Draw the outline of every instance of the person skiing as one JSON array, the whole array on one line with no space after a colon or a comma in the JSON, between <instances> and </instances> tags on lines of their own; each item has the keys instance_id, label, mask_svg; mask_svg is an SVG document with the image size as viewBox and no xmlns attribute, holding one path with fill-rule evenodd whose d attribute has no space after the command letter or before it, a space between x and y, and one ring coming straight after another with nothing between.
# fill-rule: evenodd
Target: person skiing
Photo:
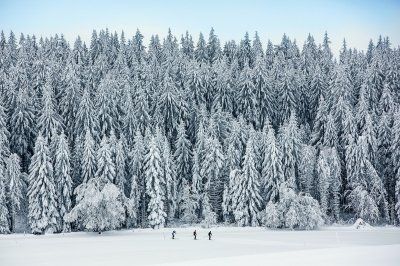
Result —
<instances>
[{"instance_id":1,"label":"person skiing","mask_svg":"<svg viewBox=\"0 0 400 266\"><path fill-rule=\"evenodd\" d=\"M209 240L211 240L212 234L212 232L210 230L208 234Z\"/></svg>"},{"instance_id":2,"label":"person skiing","mask_svg":"<svg viewBox=\"0 0 400 266\"><path fill-rule=\"evenodd\" d=\"M195 240L197 240L197 234L196 229L193 233L194 239Z\"/></svg>"},{"instance_id":3,"label":"person skiing","mask_svg":"<svg viewBox=\"0 0 400 266\"><path fill-rule=\"evenodd\" d=\"M177 231L173 230L172 235L172 239L175 239L175 236L176 232Z\"/></svg>"}]
</instances>

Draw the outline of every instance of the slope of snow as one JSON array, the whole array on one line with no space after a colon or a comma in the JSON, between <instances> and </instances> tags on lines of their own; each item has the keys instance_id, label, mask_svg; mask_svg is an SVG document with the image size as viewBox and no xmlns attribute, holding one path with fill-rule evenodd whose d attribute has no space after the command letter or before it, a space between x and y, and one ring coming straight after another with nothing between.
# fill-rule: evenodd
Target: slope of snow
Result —
<instances>
[{"instance_id":1,"label":"slope of snow","mask_svg":"<svg viewBox=\"0 0 400 266\"><path fill-rule=\"evenodd\" d=\"M208 265L347 265L396 265L400 259L400 229L391 227L373 228L369 230L356 230L351 227L330 227L315 231L274 231L261 228L239 228L221 227L212 229L214 239L210 242L207 238L208 229L196 228L198 233L198 240L194 241L192 237L193 228L177 228L177 240L172 240L170 234L173 229L166 228L158 230L144 229L106 232L101 235L94 233L76 233L38 236L18 234L0 236L0 265L10 266L19 265L106 265Z\"/></svg>"}]
</instances>

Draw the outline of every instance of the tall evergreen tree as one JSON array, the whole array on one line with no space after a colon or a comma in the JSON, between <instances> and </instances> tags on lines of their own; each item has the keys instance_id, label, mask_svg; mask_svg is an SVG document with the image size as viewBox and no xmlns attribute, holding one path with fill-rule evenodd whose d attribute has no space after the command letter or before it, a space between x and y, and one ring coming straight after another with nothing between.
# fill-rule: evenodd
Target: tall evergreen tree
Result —
<instances>
[{"instance_id":1,"label":"tall evergreen tree","mask_svg":"<svg viewBox=\"0 0 400 266\"><path fill-rule=\"evenodd\" d=\"M166 214L164 211L164 204L162 196L162 191L161 184L163 176L161 165L161 159L159 147L157 145L155 137L152 137L149 146L147 154L145 155L144 172L146 179L146 193L149 197L149 202L147 207L148 215L148 220L149 224L152 228L156 228L163 227L165 222Z\"/></svg>"},{"instance_id":2,"label":"tall evergreen tree","mask_svg":"<svg viewBox=\"0 0 400 266\"><path fill-rule=\"evenodd\" d=\"M44 137L40 133L36 139L34 154L31 160L31 163L29 167L29 185L28 189L29 205L29 212L28 216L31 229L33 234L42 234L46 232L53 232L57 231L57 219L59 215L57 208L57 196L55 183L54 181L53 168L48 146Z\"/></svg>"},{"instance_id":3,"label":"tall evergreen tree","mask_svg":"<svg viewBox=\"0 0 400 266\"><path fill-rule=\"evenodd\" d=\"M280 131L280 145L282 148L282 159L283 169L285 180L289 187L296 190L298 187L298 169L300 149L301 139L300 140L299 129L297 124L297 120L295 112L292 113L288 121L281 127Z\"/></svg>"},{"instance_id":4,"label":"tall evergreen tree","mask_svg":"<svg viewBox=\"0 0 400 266\"><path fill-rule=\"evenodd\" d=\"M38 132L44 136L49 141L52 135L52 132L60 132L63 128L61 116L60 116L55 108L55 100L53 95L53 91L48 82L43 89L43 95L42 99L43 103L43 107L41 111L41 114L38 119Z\"/></svg>"},{"instance_id":5,"label":"tall evergreen tree","mask_svg":"<svg viewBox=\"0 0 400 266\"><path fill-rule=\"evenodd\" d=\"M221 173L224 161L224 156L222 152L222 148L219 142L216 138L209 137L206 139L205 150L205 155L204 160L200 166L200 176L203 178L202 183L204 186L204 192L208 193L208 197L213 211L218 215L220 214L221 210L223 186L222 173Z\"/></svg>"},{"instance_id":6,"label":"tall evergreen tree","mask_svg":"<svg viewBox=\"0 0 400 266\"><path fill-rule=\"evenodd\" d=\"M177 139L175 143L175 149L174 156L177 169L177 182L179 188L183 179L190 181L191 179L190 175L191 169L191 145L186 133L185 125L181 122L178 127L177 135Z\"/></svg>"},{"instance_id":7,"label":"tall evergreen tree","mask_svg":"<svg viewBox=\"0 0 400 266\"><path fill-rule=\"evenodd\" d=\"M6 164L8 182L7 186L7 199L9 207L10 218L10 224L11 232L15 231L16 218L18 213L21 209L21 206L24 199L24 185L22 180L22 176L19 156L16 154L11 154L7 160L7 166Z\"/></svg>"},{"instance_id":8,"label":"tall evergreen tree","mask_svg":"<svg viewBox=\"0 0 400 266\"><path fill-rule=\"evenodd\" d=\"M249 122L251 122L256 126L258 114L257 112L256 91L252 78L252 74L250 69L247 63L241 73L238 83L239 89L237 97L237 101L239 105L240 111L244 118Z\"/></svg>"},{"instance_id":9,"label":"tall evergreen tree","mask_svg":"<svg viewBox=\"0 0 400 266\"><path fill-rule=\"evenodd\" d=\"M4 167L1 163L0 166L0 234L6 234L10 232L9 217L9 212L6 203L5 181L5 171Z\"/></svg>"},{"instance_id":10,"label":"tall evergreen tree","mask_svg":"<svg viewBox=\"0 0 400 266\"><path fill-rule=\"evenodd\" d=\"M258 172L256 168L255 155L254 147L252 138L249 138L246 147L246 151L244 156L243 165L240 176L233 192L234 196L233 202L235 207L234 212L235 219L238 225L243 226L255 226L259 225L258 216L259 211L261 206L261 198L259 188L259 176Z\"/></svg>"},{"instance_id":11,"label":"tall evergreen tree","mask_svg":"<svg viewBox=\"0 0 400 266\"><path fill-rule=\"evenodd\" d=\"M283 172L282 167L282 155L280 150L277 145L274 130L270 129L267 134L266 140L264 157L262 167L262 178L263 186L264 190L262 196L266 203L271 202L269 201L275 202L279 200L279 189L281 184L284 180Z\"/></svg>"},{"instance_id":12,"label":"tall evergreen tree","mask_svg":"<svg viewBox=\"0 0 400 266\"><path fill-rule=\"evenodd\" d=\"M30 158L33 153L33 141L35 134L35 118L34 111L32 105L29 100L28 95L25 89L21 89L18 93L15 104L15 107L12 111L10 122L10 137L11 135L10 143L11 151L18 154L21 158L21 164L23 172L27 172L30 160Z\"/></svg>"},{"instance_id":13,"label":"tall evergreen tree","mask_svg":"<svg viewBox=\"0 0 400 266\"><path fill-rule=\"evenodd\" d=\"M98 187L103 188L105 184L114 182L116 173L115 170L115 164L112 158L111 150L109 142L109 139L105 136L104 136L97 151L96 157L97 165L97 170L95 174Z\"/></svg>"},{"instance_id":14,"label":"tall evergreen tree","mask_svg":"<svg viewBox=\"0 0 400 266\"><path fill-rule=\"evenodd\" d=\"M58 207L61 222L60 226L60 230L64 232L70 232L71 228L70 224L66 222L64 217L71 210L72 204L71 200L72 192L72 183L70 161L70 155L69 146L65 135L66 134L62 133L58 136L58 140L56 150L54 166L54 178L56 186L57 197Z\"/></svg>"},{"instance_id":15,"label":"tall evergreen tree","mask_svg":"<svg viewBox=\"0 0 400 266\"><path fill-rule=\"evenodd\" d=\"M90 92L88 88L85 88L79 106L78 111L76 115L75 126L75 132L76 136L83 136L88 129L92 138L96 140L98 139L98 129L97 120L95 116L95 111L92 100Z\"/></svg>"}]
</instances>

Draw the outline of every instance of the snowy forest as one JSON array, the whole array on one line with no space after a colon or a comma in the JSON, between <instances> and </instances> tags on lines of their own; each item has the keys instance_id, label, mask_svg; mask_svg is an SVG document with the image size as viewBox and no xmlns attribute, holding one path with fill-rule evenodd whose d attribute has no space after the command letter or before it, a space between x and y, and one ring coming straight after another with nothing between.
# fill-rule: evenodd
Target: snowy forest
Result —
<instances>
[{"instance_id":1,"label":"snowy forest","mask_svg":"<svg viewBox=\"0 0 400 266\"><path fill-rule=\"evenodd\" d=\"M257 33L251 37L247 32L239 42L232 40L222 44L213 28L206 37L200 33L196 40L188 33L178 37L169 31L165 38L153 35L147 45L140 31L128 38L123 34L113 33L107 30L93 31L90 43L86 44L78 36L72 45L61 34L39 39L32 35L0 34L0 233L27 232L38 234L86 230L98 232L115 229L143 227L157 228L189 224L200 224L207 227L220 224L236 226L260 226L306 230L317 228L324 224L351 223L360 218L372 224L399 224L400 214L400 48L392 47L388 37L379 37L375 43L371 40L366 51L351 49L344 40L339 54L334 57L327 32L319 45L310 34L302 46L284 34L279 44L262 43Z\"/></svg>"}]
</instances>

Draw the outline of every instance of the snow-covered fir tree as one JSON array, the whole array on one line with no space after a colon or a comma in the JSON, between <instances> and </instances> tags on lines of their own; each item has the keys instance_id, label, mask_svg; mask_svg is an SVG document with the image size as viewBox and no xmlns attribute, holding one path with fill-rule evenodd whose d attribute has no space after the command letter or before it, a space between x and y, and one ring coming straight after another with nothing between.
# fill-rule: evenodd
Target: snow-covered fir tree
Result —
<instances>
[{"instance_id":1,"label":"snow-covered fir tree","mask_svg":"<svg viewBox=\"0 0 400 266\"><path fill-rule=\"evenodd\" d=\"M201 166L200 171L200 175L202 178L202 184L204 184L204 192L208 194L208 198L209 198L212 209L215 213L219 214L221 210L223 184L222 181L222 176L221 172L224 160L224 155L223 155L221 146L218 140L212 137L208 137L206 140L204 152L204 160Z\"/></svg>"},{"instance_id":2,"label":"snow-covered fir tree","mask_svg":"<svg viewBox=\"0 0 400 266\"><path fill-rule=\"evenodd\" d=\"M165 222L166 216L164 209L163 195L161 186L163 175L161 164L162 163L160 151L156 141L155 137L151 137L147 153L144 160L144 173L146 180L146 193L149 197L149 201L147 207L148 216L147 219L149 224L152 228L156 228L163 227Z\"/></svg>"},{"instance_id":3,"label":"snow-covered fir tree","mask_svg":"<svg viewBox=\"0 0 400 266\"><path fill-rule=\"evenodd\" d=\"M255 226L259 225L258 216L261 206L261 201L259 179L259 174L256 168L255 155L253 143L254 140L250 137L246 145L246 151L244 157L242 169L239 177L233 191L233 200L234 208L234 214L236 223L241 226Z\"/></svg>"},{"instance_id":4,"label":"snow-covered fir tree","mask_svg":"<svg viewBox=\"0 0 400 266\"><path fill-rule=\"evenodd\" d=\"M301 142L297 120L296 115L293 110L289 119L280 129L280 144L282 151L282 161L283 169L285 180L288 186L296 190L298 189L298 170L300 150L300 146Z\"/></svg>"},{"instance_id":5,"label":"snow-covered fir tree","mask_svg":"<svg viewBox=\"0 0 400 266\"><path fill-rule=\"evenodd\" d=\"M59 216L59 212L57 206L57 192L54 177L53 167L47 142L45 138L40 134L39 134L35 143L34 155L32 156L31 163L29 167L29 184L28 188L29 208L29 212L28 216L31 229L33 234L42 234L48 232L52 233L57 231L57 220Z\"/></svg>"},{"instance_id":6,"label":"snow-covered fir tree","mask_svg":"<svg viewBox=\"0 0 400 266\"><path fill-rule=\"evenodd\" d=\"M165 185L165 192L164 199L165 209L167 216L169 222L174 218L177 206L177 198L178 190L177 192L176 173L176 169L171 151L167 138L165 138L164 143L164 148L162 158L163 177Z\"/></svg>"},{"instance_id":7,"label":"snow-covered fir tree","mask_svg":"<svg viewBox=\"0 0 400 266\"><path fill-rule=\"evenodd\" d=\"M177 183L179 188L182 183L183 179L190 180L191 179L190 175L191 167L191 145L187 135L184 123L180 123L178 127L177 134L177 139L175 145L175 150L174 154L175 162L177 169Z\"/></svg>"},{"instance_id":8,"label":"snow-covered fir tree","mask_svg":"<svg viewBox=\"0 0 400 266\"><path fill-rule=\"evenodd\" d=\"M282 155L280 149L277 144L274 131L275 130L271 129L267 132L265 148L265 153L262 166L262 179L264 189L262 192L262 196L266 204L270 202L270 201L275 202L279 199L279 188L284 179L282 167Z\"/></svg>"},{"instance_id":9,"label":"snow-covered fir tree","mask_svg":"<svg viewBox=\"0 0 400 266\"><path fill-rule=\"evenodd\" d=\"M98 182L98 187L103 187L105 184L114 182L116 173L115 164L112 159L112 155L109 140L106 136L104 136L97 151L96 159L97 165L97 170L95 174L96 178L96 182Z\"/></svg>"},{"instance_id":10,"label":"snow-covered fir tree","mask_svg":"<svg viewBox=\"0 0 400 266\"><path fill-rule=\"evenodd\" d=\"M317 165L318 181L318 188L321 210L325 214L330 214L336 221L339 219L340 211L340 203L341 197L340 193L341 189L341 165L339 156L335 148L323 148L320 152Z\"/></svg>"},{"instance_id":11,"label":"snow-covered fir tree","mask_svg":"<svg viewBox=\"0 0 400 266\"><path fill-rule=\"evenodd\" d=\"M53 94L53 90L48 82L43 89L42 104L43 107L41 111L41 115L38 118L38 131L41 135L50 140L53 132L57 133L61 131L63 127L61 118L58 112L55 108L55 100Z\"/></svg>"},{"instance_id":12,"label":"snow-covered fir tree","mask_svg":"<svg viewBox=\"0 0 400 266\"><path fill-rule=\"evenodd\" d=\"M115 174L115 178L113 182L120 190L123 195L125 193L126 173L126 156L124 146L122 140L118 140L115 151L115 168L116 166Z\"/></svg>"},{"instance_id":13,"label":"snow-covered fir tree","mask_svg":"<svg viewBox=\"0 0 400 266\"><path fill-rule=\"evenodd\" d=\"M212 212L210 201L207 194L204 194L204 196L202 200L202 207L203 205L202 216L203 217L202 224L203 224L208 228L216 224L217 222L217 215L213 210Z\"/></svg>"},{"instance_id":14,"label":"snow-covered fir tree","mask_svg":"<svg viewBox=\"0 0 400 266\"><path fill-rule=\"evenodd\" d=\"M7 187L7 200L9 208L10 218L10 228L13 233L15 230L15 226L17 214L21 210L21 206L24 199L24 183L22 179L22 176L19 156L16 154L11 154L7 160L6 169L6 175L7 185L4 187Z\"/></svg>"},{"instance_id":15,"label":"snow-covered fir tree","mask_svg":"<svg viewBox=\"0 0 400 266\"><path fill-rule=\"evenodd\" d=\"M57 142L55 158L54 167L54 178L56 186L58 208L60 216L60 230L64 232L69 232L71 229L69 223L65 222L65 215L71 210L72 204L71 200L72 194L72 183L70 161L70 155L69 146L65 134L62 132L58 137L58 142Z\"/></svg>"},{"instance_id":16,"label":"snow-covered fir tree","mask_svg":"<svg viewBox=\"0 0 400 266\"><path fill-rule=\"evenodd\" d=\"M179 204L180 206L180 220L185 223L193 223L197 222L198 217L197 216L197 212L198 204L197 200L194 196L191 191L191 187L190 186L186 180L184 180L182 186L183 191L181 194L180 199L181 203Z\"/></svg>"},{"instance_id":17,"label":"snow-covered fir tree","mask_svg":"<svg viewBox=\"0 0 400 266\"><path fill-rule=\"evenodd\" d=\"M10 232L9 217L9 212L7 207L6 202L5 179L5 173L4 166L0 164L0 233L2 234L6 234Z\"/></svg>"}]
</instances>

